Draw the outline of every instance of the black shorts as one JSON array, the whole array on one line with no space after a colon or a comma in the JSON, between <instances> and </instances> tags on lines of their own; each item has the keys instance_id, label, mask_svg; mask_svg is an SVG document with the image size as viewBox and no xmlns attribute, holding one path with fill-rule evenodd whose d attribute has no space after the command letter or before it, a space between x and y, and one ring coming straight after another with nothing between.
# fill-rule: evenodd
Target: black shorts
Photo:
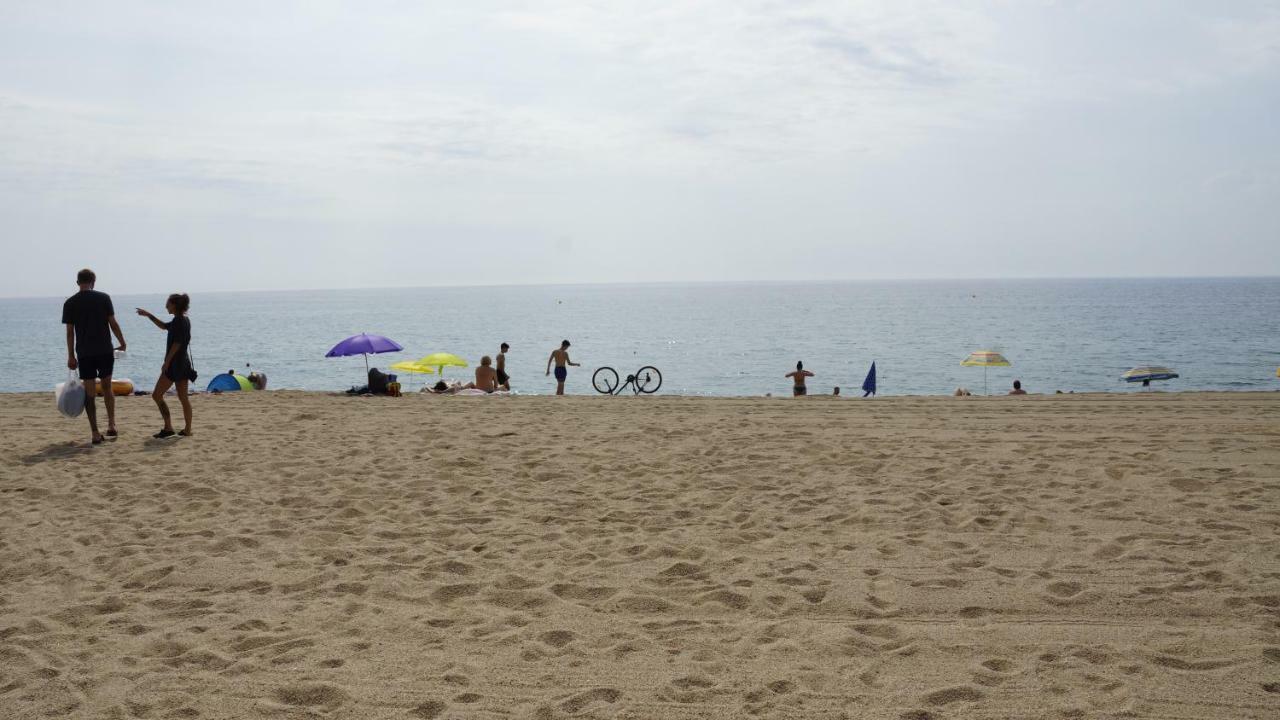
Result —
<instances>
[{"instance_id":1,"label":"black shorts","mask_svg":"<svg viewBox=\"0 0 1280 720\"><path fill-rule=\"evenodd\" d=\"M80 379L86 380L111 377L114 365L114 353L109 353L84 356L77 356L77 366Z\"/></svg>"},{"instance_id":2,"label":"black shorts","mask_svg":"<svg viewBox=\"0 0 1280 720\"><path fill-rule=\"evenodd\" d=\"M509 377L507 373L502 369L498 369L496 372L496 379L498 385L505 385L509 382Z\"/></svg>"}]
</instances>

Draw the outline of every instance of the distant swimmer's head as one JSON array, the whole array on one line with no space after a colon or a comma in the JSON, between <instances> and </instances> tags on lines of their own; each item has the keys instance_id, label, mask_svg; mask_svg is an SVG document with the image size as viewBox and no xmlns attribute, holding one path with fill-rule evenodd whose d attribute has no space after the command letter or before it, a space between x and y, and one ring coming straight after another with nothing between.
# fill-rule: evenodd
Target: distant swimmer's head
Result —
<instances>
[{"instance_id":1,"label":"distant swimmer's head","mask_svg":"<svg viewBox=\"0 0 1280 720\"><path fill-rule=\"evenodd\" d=\"M803 365L802 361L798 361L796 366L796 370L799 371L803 370Z\"/></svg>"},{"instance_id":2,"label":"distant swimmer's head","mask_svg":"<svg viewBox=\"0 0 1280 720\"><path fill-rule=\"evenodd\" d=\"M484 355L481 360L481 365L486 367L490 365L492 361L489 355Z\"/></svg>"},{"instance_id":3,"label":"distant swimmer's head","mask_svg":"<svg viewBox=\"0 0 1280 720\"><path fill-rule=\"evenodd\" d=\"M504 342L500 344L500 351L504 353L508 351L510 347L508 343Z\"/></svg>"},{"instance_id":4,"label":"distant swimmer's head","mask_svg":"<svg viewBox=\"0 0 1280 720\"><path fill-rule=\"evenodd\" d=\"M190 302L189 296L184 293L174 293L169 296L166 302L166 310L172 314L177 315L184 315L189 308Z\"/></svg>"},{"instance_id":5,"label":"distant swimmer's head","mask_svg":"<svg viewBox=\"0 0 1280 720\"><path fill-rule=\"evenodd\" d=\"M1013 388L1016 390L1021 389L1022 386L1020 380L1015 380L1013 383Z\"/></svg>"},{"instance_id":6,"label":"distant swimmer's head","mask_svg":"<svg viewBox=\"0 0 1280 720\"><path fill-rule=\"evenodd\" d=\"M566 349L570 347L571 344L569 340L566 339L562 341L561 346L562 349Z\"/></svg>"},{"instance_id":7,"label":"distant swimmer's head","mask_svg":"<svg viewBox=\"0 0 1280 720\"><path fill-rule=\"evenodd\" d=\"M840 390L839 386L835 386L833 391L833 395L835 396L839 396L840 394Z\"/></svg>"},{"instance_id":8,"label":"distant swimmer's head","mask_svg":"<svg viewBox=\"0 0 1280 720\"><path fill-rule=\"evenodd\" d=\"M96 274L90 268L85 268L78 271L76 281L78 285L89 289L93 288L96 282Z\"/></svg>"}]
</instances>

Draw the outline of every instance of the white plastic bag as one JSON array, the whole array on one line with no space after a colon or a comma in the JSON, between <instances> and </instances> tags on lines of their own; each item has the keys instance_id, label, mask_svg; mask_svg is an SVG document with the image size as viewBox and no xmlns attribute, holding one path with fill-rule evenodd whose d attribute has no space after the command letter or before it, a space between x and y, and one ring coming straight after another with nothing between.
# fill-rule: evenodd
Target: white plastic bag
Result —
<instances>
[{"instance_id":1,"label":"white plastic bag","mask_svg":"<svg viewBox=\"0 0 1280 720\"><path fill-rule=\"evenodd\" d=\"M82 382L74 371L69 371L67 381L56 386L55 395L59 412L69 418L77 417L84 411L86 395Z\"/></svg>"}]
</instances>

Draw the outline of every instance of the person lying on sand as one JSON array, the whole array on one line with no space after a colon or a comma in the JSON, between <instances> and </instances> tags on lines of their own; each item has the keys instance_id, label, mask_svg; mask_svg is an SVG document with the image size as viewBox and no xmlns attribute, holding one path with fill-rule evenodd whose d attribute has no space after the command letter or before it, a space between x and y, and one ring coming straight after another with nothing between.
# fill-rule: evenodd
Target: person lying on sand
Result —
<instances>
[{"instance_id":1,"label":"person lying on sand","mask_svg":"<svg viewBox=\"0 0 1280 720\"><path fill-rule=\"evenodd\" d=\"M805 383L805 378L816 376L811 372L803 369L803 362L797 361L796 370L785 375L785 377L792 378L794 383L793 392L793 396L797 397L804 396L808 393Z\"/></svg>"},{"instance_id":2,"label":"person lying on sand","mask_svg":"<svg viewBox=\"0 0 1280 720\"><path fill-rule=\"evenodd\" d=\"M437 394L451 394L457 391L459 388L450 385L443 380L441 380L432 386L423 389L422 392Z\"/></svg>"}]
</instances>

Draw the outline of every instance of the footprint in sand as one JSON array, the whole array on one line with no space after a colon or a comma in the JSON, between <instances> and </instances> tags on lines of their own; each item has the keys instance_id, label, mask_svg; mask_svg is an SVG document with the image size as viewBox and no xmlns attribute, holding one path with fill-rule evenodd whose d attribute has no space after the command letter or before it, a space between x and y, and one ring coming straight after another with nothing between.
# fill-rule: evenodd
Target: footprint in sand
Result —
<instances>
[{"instance_id":1,"label":"footprint in sand","mask_svg":"<svg viewBox=\"0 0 1280 720\"><path fill-rule=\"evenodd\" d=\"M444 702L437 700L428 700L415 707L410 713L413 716L427 720L433 720L441 716L444 712L447 706Z\"/></svg>"},{"instance_id":2,"label":"footprint in sand","mask_svg":"<svg viewBox=\"0 0 1280 720\"><path fill-rule=\"evenodd\" d=\"M579 713L590 705L598 702L613 704L624 694L615 688L603 687L579 693L562 702L560 706L565 712L572 714Z\"/></svg>"},{"instance_id":3,"label":"footprint in sand","mask_svg":"<svg viewBox=\"0 0 1280 720\"><path fill-rule=\"evenodd\" d=\"M928 704L938 706L958 702L971 702L980 700L985 697L985 693L979 689L965 685L940 689L929 693L922 698Z\"/></svg>"},{"instance_id":4,"label":"footprint in sand","mask_svg":"<svg viewBox=\"0 0 1280 720\"><path fill-rule=\"evenodd\" d=\"M555 648L562 648L571 643L576 639L575 633L567 630L555 630L543 633L537 637L543 643Z\"/></svg>"},{"instance_id":5,"label":"footprint in sand","mask_svg":"<svg viewBox=\"0 0 1280 720\"><path fill-rule=\"evenodd\" d=\"M288 705L304 707L336 707L349 699L347 693L337 686L329 683L302 683L278 688L275 693L276 699L282 703Z\"/></svg>"}]
</instances>

